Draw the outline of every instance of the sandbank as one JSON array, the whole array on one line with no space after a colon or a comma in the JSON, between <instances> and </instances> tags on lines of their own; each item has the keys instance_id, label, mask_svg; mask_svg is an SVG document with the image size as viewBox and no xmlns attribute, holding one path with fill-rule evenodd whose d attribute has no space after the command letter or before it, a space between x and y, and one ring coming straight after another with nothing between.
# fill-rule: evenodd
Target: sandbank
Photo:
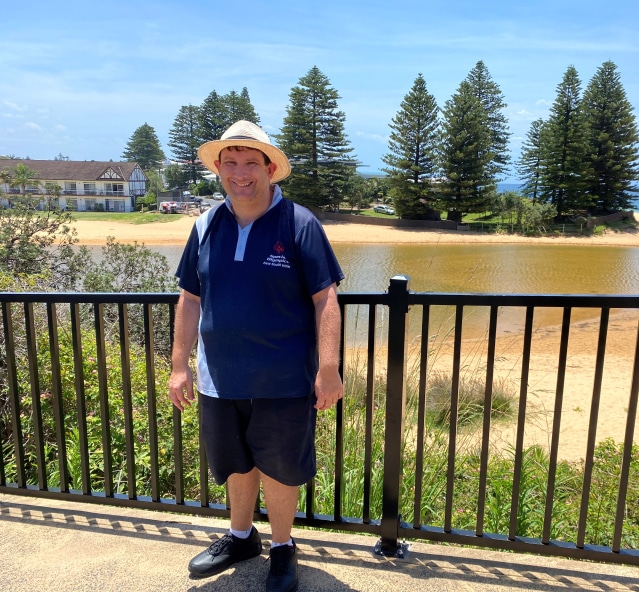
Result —
<instances>
[{"instance_id":1,"label":"sandbank","mask_svg":"<svg viewBox=\"0 0 639 592\"><path fill-rule=\"evenodd\" d=\"M417 229L401 229L388 226L363 225L354 223L326 221L323 225L329 240L336 243L417 244L440 243L507 243L560 244L586 246L608 245L615 246L639 246L639 229L628 229L621 232L608 231L599 236L574 236L528 237L505 234L492 234L467 231L448 231ZM183 245L186 241L196 218L182 215L171 216L171 221L162 223L132 224L113 221L95 221L79 220L74 222L73 226L77 231L80 245L97 245L106 244L107 237L111 236L121 243L132 243L136 241L149 246L158 245Z\"/></svg>"}]
</instances>

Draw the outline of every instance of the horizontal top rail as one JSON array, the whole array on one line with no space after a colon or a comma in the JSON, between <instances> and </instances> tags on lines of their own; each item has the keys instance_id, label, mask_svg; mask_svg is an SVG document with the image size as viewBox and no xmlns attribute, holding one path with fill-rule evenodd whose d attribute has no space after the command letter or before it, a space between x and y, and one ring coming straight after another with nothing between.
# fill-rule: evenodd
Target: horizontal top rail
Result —
<instances>
[{"instance_id":1,"label":"horizontal top rail","mask_svg":"<svg viewBox=\"0 0 639 592\"><path fill-rule=\"evenodd\" d=\"M566 307L583 308L639 308L639 295L584 294L502 294L480 293L451 293L409 292L408 299L409 305L452 305L475 306L489 306L497 304L501 306Z\"/></svg>"},{"instance_id":2,"label":"horizontal top rail","mask_svg":"<svg viewBox=\"0 0 639 592\"><path fill-rule=\"evenodd\" d=\"M525 294L416 292L408 291L408 305L443 305L490 306L497 303L501 306L569 307L590 308L639 308L639 295L595 294ZM115 293L99 292L95 293L83 292L0 292L0 302L82 303L149 303L168 304L177 302L180 293L139 293L127 292ZM388 305L388 293L373 293L341 292L337 295L343 304Z\"/></svg>"}]
</instances>

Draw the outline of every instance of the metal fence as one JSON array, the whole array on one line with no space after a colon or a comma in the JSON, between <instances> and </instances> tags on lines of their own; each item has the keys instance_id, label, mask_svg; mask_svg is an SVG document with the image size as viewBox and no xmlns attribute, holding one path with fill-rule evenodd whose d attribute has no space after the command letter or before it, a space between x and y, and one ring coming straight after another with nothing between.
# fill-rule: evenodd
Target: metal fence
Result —
<instances>
[{"instance_id":1,"label":"metal fence","mask_svg":"<svg viewBox=\"0 0 639 592\"><path fill-rule=\"evenodd\" d=\"M639 565L638 538L639 454L634 441L639 385L638 341L615 343L618 324L637 323L639 296L454 294L412 293L408 278L396 276L385 293L338 295L343 314L342 351L345 398L333 411L321 415L317 434L330 444L319 460L319 475L302 489L296 525L377 534L379 554L402 556L407 546L402 539L419 539ZM229 517L224 490L210 484L203 451L197 441L197 410L185 415L171 407L165 394L176 294L82 294L0 293L2 312L0 395L0 493ZM571 336L586 325L593 328L591 387L580 394L581 405L588 410L579 478L581 493L577 502L565 497L562 443L572 426L565 426L566 406L574 372ZM618 347L629 348L631 362L611 370L626 377L623 397L625 413L616 447L620 461L602 486L597 432L601 407L607 405L607 362L617 360ZM541 367L553 378L552 407L543 417L549 429L545 447L529 440L533 375ZM506 360L517 391L511 398L512 413L501 419L494 415L498 381ZM464 380L470 377L481 384L477 422L466 425ZM444 377L445 414L433 423L433 384ZM576 503L574 525L558 524L557 505ZM542 332L536 318L550 311L560 317L555 327L547 318ZM609 533L597 539L602 514L608 512ZM539 360L536 339L552 340ZM606 510L600 488L613 497L613 510ZM266 510L258 500L255 519L267 520ZM494 436L510 429L512 444ZM495 477L494 461L501 462L501 476ZM528 463L541 457L533 472Z\"/></svg>"}]
</instances>

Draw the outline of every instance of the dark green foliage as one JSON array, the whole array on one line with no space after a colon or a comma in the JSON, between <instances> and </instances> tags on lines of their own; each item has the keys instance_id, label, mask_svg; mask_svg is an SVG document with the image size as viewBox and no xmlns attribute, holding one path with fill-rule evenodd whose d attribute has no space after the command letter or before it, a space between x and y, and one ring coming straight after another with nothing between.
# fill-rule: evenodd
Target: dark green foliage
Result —
<instances>
[{"instance_id":1,"label":"dark green foliage","mask_svg":"<svg viewBox=\"0 0 639 592\"><path fill-rule=\"evenodd\" d=\"M10 196L9 201L11 207L0 209L0 274L2 278L3 289L20 289L21 285L28 289L35 289L34 282L43 290L67 290L75 281L78 270L68 261L72 254L71 246L77 242L76 231L69 226L73 220L71 213L61 210L57 207L55 197L49 196L34 198L27 196ZM36 210L35 207L42 207L40 202L44 203L44 210Z\"/></svg>"},{"instance_id":2,"label":"dark green foliage","mask_svg":"<svg viewBox=\"0 0 639 592\"><path fill-rule=\"evenodd\" d=\"M487 166L488 170L488 175L498 180L507 172L510 159L508 144L510 134L508 130L508 122L503 112L507 105L504 100L504 96L499 87L493 80L483 61L479 61L467 76L466 81L470 84L472 92L479 101L486 115L486 124L489 128L490 140L489 150L491 154L491 159Z\"/></svg>"},{"instance_id":3,"label":"dark green foliage","mask_svg":"<svg viewBox=\"0 0 639 592\"><path fill-rule=\"evenodd\" d=\"M154 128L146 123L136 129L129 140L121 157L129 161L136 161L144 171L151 169L157 169L162 163L165 158Z\"/></svg>"},{"instance_id":4,"label":"dark green foliage","mask_svg":"<svg viewBox=\"0 0 639 592\"><path fill-rule=\"evenodd\" d=\"M433 179L439 173L436 160L439 135L438 109L434 96L428 93L424 77L419 74L411 90L404 98L397 113L390 126L389 152L383 158L392 188L393 202L399 217L407 219L439 219L439 214L434 209L436 196L433 186Z\"/></svg>"},{"instance_id":5,"label":"dark green foliage","mask_svg":"<svg viewBox=\"0 0 639 592\"><path fill-rule=\"evenodd\" d=\"M227 128L237 121L242 120L247 120L259 125L260 120L250 100L248 91L245 86L239 95L235 90L221 96L214 90L208 95L199 109L199 140L201 144L211 140L218 140Z\"/></svg>"},{"instance_id":6,"label":"dark green foliage","mask_svg":"<svg viewBox=\"0 0 639 592\"><path fill-rule=\"evenodd\" d=\"M344 130L345 114L337 109L339 96L335 89L331 87L328 79L317 67L313 67L290 92L288 105L281 133L275 137L280 147L289 157L292 167L292 174L282 185L288 198L308 207L338 207L340 202L346 198L346 190L355 171L351 149Z\"/></svg>"},{"instance_id":7,"label":"dark green foliage","mask_svg":"<svg viewBox=\"0 0 639 592\"><path fill-rule=\"evenodd\" d=\"M521 154L517 166L517 170L519 177L523 183L521 190L524 195L535 201L538 199L540 188L542 168L542 151L541 132L543 123L543 119L533 121L523 144Z\"/></svg>"},{"instance_id":8,"label":"dark green foliage","mask_svg":"<svg viewBox=\"0 0 639 592\"><path fill-rule=\"evenodd\" d=\"M586 180L585 188L590 197L593 210L608 212L631 208L632 192L638 189L636 183L639 177L639 136L631 105L627 98L614 63L608 61L601 66L591 80L584 94L582 103L584 116L588 123L590 166Z\"/></svg>"},{"instance_id":9,"label":"dark green foliage","mask_svg":"<svg viewBox=\"0 0 639 592\"><path fill-rule=\"evenodd\" d=\"M116 493L130 493L127 471L125 406L119 348L116 335L105 343L106 367L106 385L108 396L108 419L101 413L99 367L95 335L89 329L82 331L81 340L83 351L82 366L86 412L84 418L77 415L75 372L70 328L62 317L59 324L61 385L64 414L64 431L67 441L67 465L70 479L67 485L75 489L83 488L80 460L79 424L86 421L91 480L90 489L103 492L105 480L105 451L102 438L103 426L108 420L111 438L112 478ZM157 397L157 422L159 467L161 496L169 498L175 495L173 423L173 407L164 395L170 372L170 365L167 358L157 357L154 365L155 383L148 384L145 351L133 343L129 351L132 404L129 410L133 423L136 490L138 495L151 495L151 444L149 432L148 401L150 396ZM51 363L46 335L38 341L38 371L40 378L40 404L42 409L47 480L50 487L60 487L60 473L52 402ZM199 495L198 425L196 405L182 413L186 494L191 500ZM18 360L21 401L21 414L29 484L37 483L35 430L33 424L33 401L29 395L28 364L26 360ZM5 455L8 482L16 479L10 432L3 432L2 439ZM9 427L7 420L8 407L1 405L2 423ZM214 501L222 501L223 490L214 495ZM0 401L5 398L4 391L0 396Z\"/></svg>"},{"instance_id":10,"label":"dark green foliage","mask_svg":"<svg viewBox=\"0 0 639 592\"><path fill-rule=\"evenodd\" d=\"M543 151L542 178L540 196L542 200L553 204L556 208L559 217L573 214L592 205L591 198L586 193L586 179L589 175L588 142L588 127L581 103L581 85L576 69L570 65L557 89L557 95L548 120L542 127L541 136Z\"/></svg>"},{"instance_id":11,"label":"dark green foliage","mask_svg":"<svg viewBox=\"0 0 639 592\"><path fill-rule=\"evenodd\" d=\"M442 171L446 179L441 185L441 198L449 220L461 221L463 214L467 213L487 211L496 183L492 173L491 163L493 159L491 148L493 139L485 110L469 82L463 80L454 96L445 103L440 154Z\"/></svg>"},{"instance_id":12,"label":"dark green foliage","mask_svg":"<svg viewBox=\"0 0 639 592\"><path fill-rule=\"evenodd\" d=\"M38 181L34 180L38 177L38 172L28 167L22 163L18 163L13 170L10 171L10 183L11 187L20 188L22 193L26 193L26 189L27 185L38 185Z\"/></svg>"},{"instance_id":13,"label":"dark green foliage","mask_svg":"<svg viewBox=\"0 0 639 592\"><path fill-rule=\"evenodd\" d=\"M164 168L164 178L167 186L172 189L175 188L184 187L188 185L189 169L174 163L169 165Z\"/></svg>"},{"instance_id":14,"label":"dark green foliage","mask_svg":"<svg viewBox=\"0 0 639 592\"><path fill-rule=\"evenodd\" d=\"M199 108L192 105L182 106L175 119L172 127L169 132L170 139L169 144L175 158L180 164L186 173L187 183L195 183L201 174L202 168L197 159L197 149L201 143L200 138L199 120L200 114Z\"/></svg>"}]
</instances>

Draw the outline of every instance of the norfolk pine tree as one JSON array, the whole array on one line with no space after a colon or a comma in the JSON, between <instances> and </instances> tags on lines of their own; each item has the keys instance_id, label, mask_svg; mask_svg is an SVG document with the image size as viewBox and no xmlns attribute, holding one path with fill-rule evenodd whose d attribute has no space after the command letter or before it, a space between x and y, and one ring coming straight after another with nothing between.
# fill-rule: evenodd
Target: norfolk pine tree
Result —
<instances>
[{"instance_id":1,"label":"norfolk pine tree","mask_svg":"<svg viewBox=\"0 0 639 592\"><path fill-rule=\"evenodd\" d=\"M197 158L197 150L200 144L199 119L199 108L191 105L181 107L181 108L175 119L172 127L169 133L170 140L168 144L172 148L172 152L176 160L188 171L187 180L188 183L196 183L199 175L200 168L196 162Z\"/></svg>"},{"instance_id":2,"label":"norfolk pine tree","mask_svg":"<svg viewBox=\"0 0 639 592\"><path fill-rule=\"evenodd\" d=\"M441 168L446 180L441 184L441 199L449 220L461 222L462 216L466 213L487 211L495 186L492 167L493 155L491 148L494 141L485 110L469 82L465 79L460 85L457 92L445 104L439 155Z\"/></svg>"},{"instance_id":3,"label":"norfolk pine tree","mask_svg":"<svg viewBox=\"0 0 639 592\"><path fill-rule=\"evenodd\" d=\"M244 87L239 95L236 91L232 91L223 97L228 111L228 115L229 119L227 127L240 120L245 120L260 125L260 119L256 112L254 107L251 102L247 88Z\"/></svg>"},{"instance_id":4,"label":"norfolk pine tree","mask_svg":"<svg viewBox=\"0 0 639 592\"><path fill-rule=\"evenodd\" d=\"M248 91L245 86L239 95L235 90L221 97L214 89L204 101L199 109L199 139L200 143L219 139L227 128L237 121L242 120L247 120L259 125L260 120L250 100Z\"/></svg>"},{"instance_id":5,"label":"norfolk pine tree","mask_svg":"<svg viewBox=\"0 0 639 592\"><path fill-rule=\"evenodd\" d=\"M638 146L639 136L634 115L614 63L609 60L601 66L591 80L584 93L582 103L585 117L589 127L589 141L590 169L587 173L586 190L590 196L594 210L608 212L631 208L632 197L631 192L637 192L639 153Z\"/></svg>"},{"instance_id":6,"label":"norfolk pine tree","mask_svg":"<svg viewBox=\"0 0 639 592\"><path fill-rule=\"evenodd\" d=\"M541 200L552 203L556 208L558 217L566 216L587 208L592 205L586 191L586 180L588 173L588 127L581 104L581 84L576 69L571 65L565 73L562 81L557 88L557 96L551 108L550 116L542 128L543 161L542 168Z\"/></svg>"},{"instance_id":7,"label":"norfolk pine tree","mask_svg":"<svg viewBox=\"0 0 639 592\"><path fill-rule=\"evenodd\" d=\"M214 89L205 99L199 109L198 114L199 121L198 140L200 144L213 140L218 140L228 127L228 110L222 98Z\"/></svg>"},{"instance_id":8,"label":"norfolk pine tree","mask_svg":"<svg viewBox=\"0 0 639 592\"><path fill-rule=\"evenodd\" d=\"M509 135L507 119L503 112L507 105L504 100L504 96L499 87L493 80L483 61L478 61L475 67L471 70L466 79L470 85L473 93L477 98L485 112L491 137L490 150L492 154L492 159L488 165L489 173L496 181L500 180L507 171L510 160L508 149Z\"/></svg>"},{"instance_id":9,"label":"norfolk pine tree","mask_svg":"<svg viewBox=\"0 0 639 592\"><path fill-rule=\"evenodd\" d=\"M400 109L390 124L389 152L381 159L389 166L383 170L388 174L391 185L394 204L399 216L406 219L440 219L439 213L434 207L436 199L433 180L437 173L436 153L439 137L438 108L434 96L428 93L425 80L420 72L411 89L400 104Z\"/></svg>"},{"instance_id":10,"label":"norfolk pine tree","mask_svg":"<svg viewBox=\"0 0 639 592\"><path fill-rule=\"evenodd\" d=\"M275 137L279 146L287 155L291 162L292 174L284 183L288 198L308 207L338 206L344 197L344 192L350 181L350 177L354 174L353 157L348 157L352 150L344 131L345 114L337 109L339 96L328 79L315 65L291 90L281 133Z\"/></svg>"},{"instance_id":11,"label":"norfolk pine tree","mask_svg":"<svg viewBox=\"0 0 639 592\"><path fill-rule=\"evenodd\" d=\"M517 163L517 170L519 177L523 182L521 192L526 196L536 202L538 201L541 179L542 153L542 131L543 121L541 118L532 122L531 126L523 143L520 157Z\"/></svg>"},{"instance_id":12,"label":"norfolk pine tree","mask_svg":"<svg viewBox=\"0 0 639 592\"><path fill-rule=\"evenodd\" d=\"M145 123L134 131L128 142L124 151L121 157L129 161L136 161L144 171L158 168L162 163L165 158L154 128L146 123Z\"/></svg>"}]
</instances>

